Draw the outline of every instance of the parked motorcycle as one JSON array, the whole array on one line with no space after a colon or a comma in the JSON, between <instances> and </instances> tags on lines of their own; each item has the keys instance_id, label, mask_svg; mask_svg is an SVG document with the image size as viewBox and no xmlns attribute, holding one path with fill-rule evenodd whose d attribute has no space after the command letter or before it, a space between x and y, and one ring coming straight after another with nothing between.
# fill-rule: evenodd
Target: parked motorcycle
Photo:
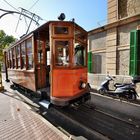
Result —
<instances>
[{"instance_id":1,"label":"parked motorcycle","mask_svg":"<svg viewBox=\"0 0 140 140\"><path fill-rule=\"evenodd\" d=\"M105 80L106 81L103 81L98 89L98 92L101 94L109 94L114 96L118 96L120 99L120 97L125 98L129 100L136 100L138 96L138 95L135 89L136 87L136 83L140 82L140 80L139 80L136 78L134 76L131 83L126 83L122 84L118 83L114 84L115 90L111 90L109 89L109 85L110 81L114 81L114 78L116 78L116 77L112 77L108 75Z\"/></svg>"}]
</instances>

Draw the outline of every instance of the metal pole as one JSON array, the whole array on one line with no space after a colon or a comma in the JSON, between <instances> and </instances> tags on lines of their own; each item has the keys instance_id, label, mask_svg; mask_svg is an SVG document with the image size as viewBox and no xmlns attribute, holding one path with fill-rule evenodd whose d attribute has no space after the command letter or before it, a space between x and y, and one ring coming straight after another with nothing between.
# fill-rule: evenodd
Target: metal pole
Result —
<instances>
[{"instance_id":1,"label":"metal pole","mask_svg":"<svg viewBox=\"0 0 140 140\"><path fill-rule=\"evenodd\" d=\"M27 35L28 32L30 27L33 20L33 18L35 14L33 14L32 18L29 24L28 28L26 32Z\"/></svg>"}]
</instances>

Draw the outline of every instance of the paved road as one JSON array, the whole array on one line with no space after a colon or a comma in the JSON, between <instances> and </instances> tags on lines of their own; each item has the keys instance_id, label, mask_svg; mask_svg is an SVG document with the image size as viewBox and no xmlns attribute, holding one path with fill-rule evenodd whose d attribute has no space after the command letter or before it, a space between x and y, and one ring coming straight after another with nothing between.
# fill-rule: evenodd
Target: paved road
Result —
<instances>
[{"instance_id":1,"label":"paved road","mask_svg":"<svg viewBox=\"0 0 140 140\"><path fill-rule=\"evenodd\" d=\"M114 99L110 97L103 96L95 93L92 93L91 100L91 101L95 106L101 110L102 110L111 114L122 118L128 120L138 123L139 126L140 123L140 105L135 104L127 102L128 101L123 101L119 99Z\"/></svg>"}]
</instances>

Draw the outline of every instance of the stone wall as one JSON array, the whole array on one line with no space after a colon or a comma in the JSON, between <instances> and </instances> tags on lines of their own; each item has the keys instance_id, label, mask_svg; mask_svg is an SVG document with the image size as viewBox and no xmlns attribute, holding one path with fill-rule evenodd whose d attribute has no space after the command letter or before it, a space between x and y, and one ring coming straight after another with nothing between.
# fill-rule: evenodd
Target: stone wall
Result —
<instances>
[{"instance_id":1,"label":"stone wall","mask_svg":"<svg viewBox=\"0 0 140 140\"><path fill-rule=\"evenodd\" d=\"M117 16L118 7L117 4L117 0L108 0L108 23L110 23L114 22L118 19Z\"/></svg>"},{"instance_id":2,"label":"stone wall","mask_svg":"<svg viewBox=\"0 0 140 140\"><path fill-rule=\"evenodd\" d=\"M130 33L132 30L136 30L138 25L140 24L140 21L136 21L138 22L129 23L129 24L118 27L118 34L117 45L119 46L120 45L124 45L122 46L130 44Z\"/></svg>"},{"instance_id":3,"label":"stone wall","mask_svg":"<svg viewBox=\"0 0 140 140\"><path fill-rule=\"evenodd\" d=\"M116 65L117 75L129 75L129 50L119 50L121 51L117 51L117 65L116 63L117 67Z\"/></svg>"},{"instance_id":4,"label":"stone wall","mask_svg":"<svg viewBox=\"0 0 140 140\"><path fill-rule=\"evenodd\" d=\"M89 41L89 49L92 50L98 50L102 48L105 48L106 46L106 31L102 31L104 32L100 32L88 37Z\"/></svg>"},{"instance_id":5,"label":"stone wall","mask_svg":"<svg viewBox=\"0 0 140 140\"><path fill-rule=\"evenodd\" d=\"M129 57L130 41L130 33L132 30L136 30L138 25L140 24L140 21L136 21L138 22L129 23L129 24L118 27L118 31L117 36L118 37L117 42L117 58L116 65L117 73L115 74L120 75L129 75Z\"/></svg>"},{"instance_id":6,"label":"stone wall","mask_svg":"<svg viewBox=\"0 0 140 140\"><path fill-rule=\"evenodd\" d=\"M118 0L118 8L119 6L118 11L118 17L119 19L131 16L135 15L140 13L140 0Z\"/></svg>"},{"instance_id":7,"label":"stone wall","mask_svg":"<svg viewBox=\"0 0 140 140\"><path fill-rule=\"evenodd\" d=\"M108 30L107 31L106 47L106 71L107 73L112 75L115 74L116 74L116 47L117 43L116 45L117 41L116 42L117 38L117 28L112 28Z\"/></svg>"},{"instance_id":8,"label":"stone wall","mask_svg":"<svg viewBox=\"0 0 140 140\"><path fill-rule=\"evenodd\" d=\"M135 15L140 14L140 0L108 0L108 23L111 23L117 21L119 19L125 18L128 17Z\"/></svg>"}]
</instances>

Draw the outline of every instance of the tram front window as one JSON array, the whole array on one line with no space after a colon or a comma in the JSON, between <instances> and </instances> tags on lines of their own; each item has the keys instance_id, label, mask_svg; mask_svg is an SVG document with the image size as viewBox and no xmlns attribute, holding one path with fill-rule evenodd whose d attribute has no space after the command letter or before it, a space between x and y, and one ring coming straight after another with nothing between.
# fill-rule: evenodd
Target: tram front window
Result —
<instances>
[{"instance_id":1,"label":"tram front window","mask_svg":"<svg viewBox=\"0 0 140 140\"><path fill-rule=\"evenodd\" d=\"M75 46L74 61L74 65L77 66L86 66L86 51L85 46L79 43L76 43Z\"/></svg>"},{"instance_id":2,"label":"tram front window","mask_svg":"<svg viewBox=\"0 0 140 140\"><path fill-rule=\"evenodd\" d=\"M69 66L69 41L55 41L56 54L55 63L56 66Z\"/></svg>"}]
</instances>

